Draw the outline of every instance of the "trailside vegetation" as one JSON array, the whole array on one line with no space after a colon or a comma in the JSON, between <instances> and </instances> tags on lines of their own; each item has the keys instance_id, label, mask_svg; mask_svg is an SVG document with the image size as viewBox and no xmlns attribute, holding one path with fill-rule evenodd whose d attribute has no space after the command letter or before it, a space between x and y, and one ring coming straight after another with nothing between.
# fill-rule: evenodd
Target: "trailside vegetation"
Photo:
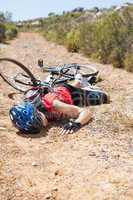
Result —
<instances>
[{"instance_id":1,"label":"trailside vegetation","mask_svg":"<svg viewBox=\"0 0 133 200\"><path fill-rule=\"evenodd\" d=\"M98 60L103 63L112 63L114 67L124 68L129 71L133 72L133 5L130 5L118 10L115 7L108 10L104 9L101 13L98 10L99 16L95 11L96 9L89 12L83 10L83 9L70 12L65 12L61 15L57 15L53 13L49 15L49 17L41 21L42 34L49 40L65 45L69 51L74 52L82 52L86 55L93 58Z\"/></svg>"},{"instance_id":2,"label":"trailside vegetation","mask_svg":"<svg viewBox=\"0 0 133 200\"><path fill-rule=\"evenodd\" d=\"M17 31L18 33L16 26L12 21L12 14L10 12L6 12L4 13L0 11L0 43L5 42L5 41L13 38L17 36Z\"/></svg>"},{"instance_id":3,"label":"trailside vegetation","mask_svg":"<svg viewBox=\"0 0 133 200\"><path fill-rule=\"evenodd\" d=\"M113 64L114 67L124 68L129 71L133 72L133 67L132 63L133 59L133 4L128 3L120 7L113 6L108 9L104 8L100 9L97 6L90 10L86 10L83 8L76 8L69 12L62 11L64 12L60 15L53 13L54 12L49 13L48 17L25 22L26 23L22 23L24 28L28 23L28 27L30 27L34 30L38 29L46 39L59 44L66 46L69 51L74 52L82 52L87 56L94 59L106 64Z\"/></svg>"}]
</instances>

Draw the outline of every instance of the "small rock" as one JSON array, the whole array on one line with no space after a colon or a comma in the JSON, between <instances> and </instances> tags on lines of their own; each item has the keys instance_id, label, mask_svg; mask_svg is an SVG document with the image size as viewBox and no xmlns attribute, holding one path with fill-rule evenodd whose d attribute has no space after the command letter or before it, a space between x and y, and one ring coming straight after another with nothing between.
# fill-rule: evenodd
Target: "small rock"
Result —
<instances>
[{"instance_id":1,"label":"small rock","mask_svg":"<svg viewBox=\"0 0 133 200\"><path fill-rule=\"evenodd\" d=\"M58 191L58 189L59 188L55 187L51 190L54 191Z\"/></svg>"},{"instance_id":2,"label":"small rock","mask_svg":"<svg viewBox=\"0 0 133 200\"><path fill-rule=\"evenodd\" d=\"M28 197L24 197L24 200L28 200Z\"/></svg>"},{"instance_id":3,"label":"small rock","mask_svg":"<svg viewBox=\"0 0 133 200\"><path fill-rule=\"evenodd\" d=\"M6 128L4 127L0 127L1 132L2 130L6 130Z\"/></svg>"},{"instance_id":4,"label":"small rock","mask_svg":"<svg viewBox=\"0 0 133 200\"><path fill-rule=\"evenodd\" d=\"M46 141L40 141L41 144L46 144Z\"/></svg>"},{"instance_id":5,"label":"small rock","mask_svg":"<svg viewBox=\"0 0 133 200\"><path fill-rule=\"evenodd\" d=\"M89 156L93 156L91 157L96 156L96 153L95 152L91 152L90 151Z\"/></svg>"},{"instance_id":6,"label":"small rock","mask_svg":"<svg viewBox=\"0 0 133 200\"><path fill-rule=\"evenodd\" d=\"M46 200L51 199L52 195L51 194L47 194L45 197Z\"/></svg>"},{"instance_id":7,"label":"small rock","mask_svg":"<svg viewBox=\"0 0 133 200\"><path fill-rule=\"evenodd\" d=\"M37 165L38 167L38 163L34 161L33 163L32 161L32 166L36 167Z\"/></svg>"},{"instance_id":8,"label":"small rock","mask_svg":"<svg viewBox=\"0 0 133 200\"><path fill-rule=\"evenodd\" d=\"M62 176L63 175L63 171L61 170L56 170L54 174L56 175L54 176Z\"/></svg>"}]
</instances>

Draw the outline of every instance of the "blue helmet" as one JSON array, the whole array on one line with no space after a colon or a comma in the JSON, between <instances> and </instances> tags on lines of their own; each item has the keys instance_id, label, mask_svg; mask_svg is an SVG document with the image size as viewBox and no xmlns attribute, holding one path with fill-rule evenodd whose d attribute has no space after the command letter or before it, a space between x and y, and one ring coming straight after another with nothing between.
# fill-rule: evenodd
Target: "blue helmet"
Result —
<instances>
[{"instance_id":1,"label":"blue helmet","mask_svg":"<svg viewBox=\"0 0 133 200\"><path fill-rule=\"evenodd\" d=\"M42 121L40 115L37 110L35 106L32 104L28 102L24 102L23 104L13 106L10 110L9 112L10 118L14 126L21 131L25 132L26 133L36 133L40 132L42 127L43 127Z\"/></svg>"}]
</instances>

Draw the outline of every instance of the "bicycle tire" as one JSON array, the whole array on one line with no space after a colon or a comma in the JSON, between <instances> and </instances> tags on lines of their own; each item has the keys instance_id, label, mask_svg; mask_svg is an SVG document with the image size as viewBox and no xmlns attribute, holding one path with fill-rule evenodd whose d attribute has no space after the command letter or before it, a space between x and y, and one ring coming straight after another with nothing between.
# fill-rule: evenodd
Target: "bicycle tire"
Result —
<instances>
[{"instance_id":1,"label":"bicycle tire","mask_svg":"<svg viewBox=\"0 0 133 200\"><path fill-rule=\"evenodd\" d=\"M21 92L25 92L27 90L26 87L29 86L34 86L36 84L37 80L30 70L24 65L18 61L14 59L8 58L0 58L0 62L1 64L4 60L4 62L8 62L14 64L24 72L24 76L30 79L31 83L31 85L29 82L29 84L21 80L20 80L15 81L14 78L11 77L6 75L6 74L3 73L1 67L0 70L0 75L5 82L15 89ZM17 82L17 81L19 82L20 81L20 87ZM26 86L25 88L21 86L25 85Z\"/></svg>"},{"instance_id":2,"label":"bicycle tire","mask_svg":"<svg viewBox=\"0 0 133 200\"><path fill-rule=\"evenodd\" d=\"M74 77L75 74L69 73L71 72L67 70L69 70L75 69L76 71L76 67L77 69L78 67L77 72L82 74L82 76L87 78L91 76L96 76L99 72L96 68L91 66L92 65L86 64L81 64L74 63L70 64L66 64L61 66L62 65L57 66L45 67L43 68L43 72L48 72L52 73L56 75L62 74L63 75L63 69L64 70L66 70L66 73L64 73L65 74L69 74L67 75Z\"/></svg>"}]
</instances>

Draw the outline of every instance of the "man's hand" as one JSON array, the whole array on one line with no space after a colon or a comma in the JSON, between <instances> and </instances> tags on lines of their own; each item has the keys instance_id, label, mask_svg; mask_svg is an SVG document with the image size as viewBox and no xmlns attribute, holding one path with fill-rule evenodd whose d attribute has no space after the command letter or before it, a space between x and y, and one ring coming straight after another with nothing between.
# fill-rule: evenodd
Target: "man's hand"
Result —
<instances>
[{"instance_id":1,"label":"man's hand","mask_svg":"<svg viewBox=\"0 0 133 200\"><path fill-rule=\"evenodd\" d=\"M61 134L67 134L72 133L80 129L81 126L84 125L89 122L92 117L92 115L90 111L89 112L88 108L82 108L74 105L70 105L65 103L58 100L54 100L53 103L53 107L56 111L61 113L65 116L75 119L75 122L74 120L70 120L69 123L67 123L61 131Z\"/></svg>"},{"instance_id":2,"label":"man's hand","mask_svg":"<svg viewBox=\"0 0 133 200\"><path fill-rule=\"evenodd\" d=\"M77 122L71 120L66 124L65 124L62 131L61 132L62 136L64 134L72 134L72 133L77 131L81 128L81 124Z\"/></svg>"}]
</instances>

